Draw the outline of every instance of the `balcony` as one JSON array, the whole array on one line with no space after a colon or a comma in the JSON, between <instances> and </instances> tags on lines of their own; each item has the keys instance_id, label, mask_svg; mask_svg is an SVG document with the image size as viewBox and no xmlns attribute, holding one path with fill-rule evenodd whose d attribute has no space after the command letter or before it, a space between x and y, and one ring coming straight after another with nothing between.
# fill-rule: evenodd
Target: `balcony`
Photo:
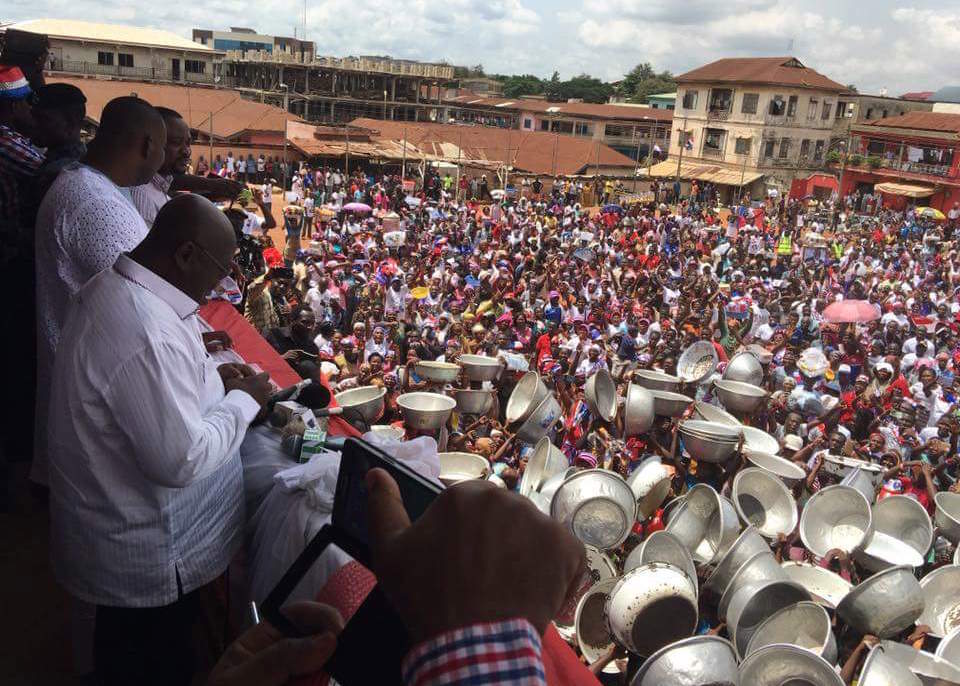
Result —
<instances>
[{"instance_id":1,"label":"balcony","mask_svg":"<svg viewBox=\"0 0 960 686\"><path fill-rule=\"evenodd\" d=\"M707 119L711 121L726 121L730 116L732 111L728 108L724 109L722 108L708 109L707 115Z\"/></svg>"},{"instance_id":2,"label":"balcony","mask_svg":"<svg viewBox=\"0 0 960 686\"><path fill-rule=\"evenodd\" d=\"M721 148L717 148L708 147L704 146L701 152L701 157L708 159L714 159L723 160L723 152Z\"/></svg>"}]
</instances>

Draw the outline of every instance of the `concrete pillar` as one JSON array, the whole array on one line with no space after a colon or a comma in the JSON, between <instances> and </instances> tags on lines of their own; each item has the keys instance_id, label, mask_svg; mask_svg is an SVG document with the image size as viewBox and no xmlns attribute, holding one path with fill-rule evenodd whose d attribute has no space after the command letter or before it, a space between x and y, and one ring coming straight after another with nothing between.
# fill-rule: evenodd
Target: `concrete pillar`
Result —
<instances>
[{"instance_id":1,"label":"concrete pillar","mask_svg":"<svg viewBox=\"0 0 960 686\"><path fill-rule=\"evenodd\" d=\"M279 70L279 82L281 83L285 83L284 78L284 65L280 63Z\"/></svg>"},{"instance_id":2,"label":"concrete pillar","mask_svg":"<svg viewBox=\"0 0 960 686\"><path fill-rule=\"evenodd\" d=\"M418 80L414 80L415 94L415 101L418 105L420 101L420 83Z\"/></svg>"},{"instance_id":3,"label":"concrete pillar","mask_svg":"<svg viewBox=\"0 0 960 686\"><path fill-rule=\"evenodd\" d=\"M335 103L332 99L330 102L330 116L331 122L335 122Z\"/></svg>"},{"instance_id":4,"label":"concrete pillar","mask_svg":"<svg viewBox=\"0 0 960 686\"><path fill-rule=\"evenodd\" d=\"M395 77L390 79L391 85L391 100L395 102L396 100L396 79Z\"/></svg>"},{"instance_id":5,"label":"concrete pillar","mask_svg":"<svg viewBox=\"0 0 960 686\"><path fill-rule=\"evenodd\" d=\"M310 92L309 91L309 68L305 68L305 78L304 93Z\"/></svg>"}]
</instances>

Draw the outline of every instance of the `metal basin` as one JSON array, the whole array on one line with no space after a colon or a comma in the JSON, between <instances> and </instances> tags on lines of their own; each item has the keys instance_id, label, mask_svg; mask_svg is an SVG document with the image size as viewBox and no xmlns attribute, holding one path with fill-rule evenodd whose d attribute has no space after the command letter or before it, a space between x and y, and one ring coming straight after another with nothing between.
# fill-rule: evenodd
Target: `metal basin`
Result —
<instances>
[{"instance_id":1,"label":"metal basin","mask_svg":"<svg viewBox=\"0 0 960 686\"><path fill-rule=\"evenodd\" d=\"M438 452L437 456L440 463L440 480L446 487L462 481L486 478L490 470L490 465L486 458L480 455L462 452Z\"/></svg>"},{"instance_id":2,"label":"metal basin","mask_svg":"<svg viewBox=\"0 0 960 686\"><path fill-rule=\"evenodd\" d=\"M956 545L960 545L960 494L948 492L940 492L935 495L935 522L941 534Z\"/></svg>"},{"instance_id":3,"label":"metal basin","mask_svg":"<svg viewBox=\"0 0 960 686\"><path fill-rule=\"evenodd\" d=\"M931 628L930 635L941 638L960 627L960 566L954 565L948 565L934 570L920 580L924 601L924 610L917 621L918 625L925 624Z\"/></svg>"},{"instance_id":4,"label":"metal basin","mask_svg":"<svg viewBox=\"0 0 960 686\"><path fill-rule=\"evenodd\" d=\"M675 535L691 553L696 563L709 564L723 555L736 538L740 530L739 523L735 510L728 501L720 497L713 488L705 484L698 484L689 490L678 510L672 514L666 529Z\"/></svg>"},{"instance_id":5,"label":"metal basin","mask_svg":"<svg viewBox=\"0 0 960 686\"><path fill-rule=\"evenodd\" d=\"M684 494L673 498L663 507L662 518L663 525L667 525L671 520L672 516L678 512L686 497Z\"/></svg>"},{"instance_id":6,"label":"metal basin","mask_svg":"<svg viewBox=\"0 0 960 686\"><path fill-rule=\"evenodd\" d=\"M664 647L651 655L642 665L632 680L632 686L740 686L741 682L739 675L736 655L732 644L727 640L717 636L700 635L675 642Z\"/></svg>"},{"instance_id":7,"label":"metal basin","mask_svg":"<svg viewBox=\"0 0 960 686\"><path fill-rule=\"evenodd\" d=\"M824 608L812 601L802 601L779 610L760 624L746 648L744 658L767 645L776 644L792 644L810 651L821 657L830 664L836 664L838 655L836 639L831 629L831 617Z\"/></svg>"},{"instance_id":8,"label":"metal basin","mask_svg":"<svg viewBox=\"0 0 960 686\"><path fill-rule=\"evenodd\" d=\"M788 579L801 585L809 592L814 602L829 609L833 610L853 588L852 584L837 574L825 568L807 562L791 561L784 561L780 565Z\"/></svg>"},{"instance_id":9,"label":"metal basin","mask_svg":"<svg viewBox=\"0 0 960 686\"><path fill-rule=\"evenodd\" d=\"M754 427L744 426L742 428L744 439L744 451L769 453L772 454L779 452L780 448L779 443L775 437L768 433Z\"/></svg>"},{"instance_id":10,"label":"metal basin","mask_svg":"<svg viewBox=\"0 0 960 686\"><path fill-rule=\"evenodd\" d=\"M800 536L805 547L819 557L823 557L831 549L838 548L848 553L855 551L866 543L872 530L872 513L869 505L856 490L848 486L834 485L823 489L814 494L806 504L800 517Z\"/></svg>"},{"instance_id":11,"label":"metal basin","mask_svg":"<svg viewBox=\"0 0 960 686\"><path fill-rule=\"evenodd\" d=\"M456 405L456 401L452 398L442 394L423 392L414 392L401 395L397 397L397 404L403 416L405 425L412 429L428 431L438 429L445 424Z\"/></svg>"},{"instance_id":12,"label":"metal basin","mask_svg":"<svg viewBox=\"0 0 960 686\"><path fill-rule=\"evenodd\" d=\"M724 589L718 604L719 617L726 617L729 611L730 604L738 591L745 586L759 584L778 580L786 582L787 578L772 552L768 549L752 556L737 569Z\"/></svg>"},{"instance_id":13,"label":"metal basin","mask_svg":"<svg viewBox=\"0 0 960 686\"><path fill-rule=\"evenodd\" d=\"M760 468L748 468L739 472L734 478L732 490L732 499L738 515L744 524L753 525L761 535L769 539L776 539L779 534L787 535L793 531L798 521L797 504L792 494L779 478Z\"/></svg>"},{"instance_id":14,"label":"metal basin","mask_svg":"<svg viewBox=\"0 0 960 686\"><path fill-rule=\"evenodd\" d=\"M576 590L560 610L554 622L560 632L568 634L573 639L576 612L580 599L592 588L599 583L617 578L617 569L609 556L591 546L585 546L587 568L581 578Z\"/></svg>"},{"instance_id":15,"label":"metal basin","mask_svg":"<svg viewBox=\"0 0 960 686\"><path fill-rule=\"evenodd\" d=\"M551 503L554 495L564 481L580 471L576 468L570 467L565 470L554 474L543 482L539 489L530 492L529 496L543 513L549 516Z\"/></svg>"},{"instance_id":16,"label":"metal basin","mask_svg":"<svg viewBox=\"0 0 960 686\"><path fill-rule=\"evenodd\" d=\"M462 414L475 415L484 415L488 413L493 406L494 390L455 389L452 394L456 401L457 411Z\"/></svg>"},{"instance_id":17,"label":"metal basin","mask_svg":"<svg viewBox=\"0 0 960 686\"><path fill-rule=\"evenodd\" d=\"M458 357L458 362L463 369L464 375L468 380L477 382L488 381L493 381L499 378L504 365L499 359L487 356L463 354Z\"/></svg>"},{"instance_id":18,"label":"metal basin","mask_svg":"<svg viewBox=\"0 0 960 686\"><path fill-rule=\"evenodd\" d=\"M767 391L755 385L736 381L724 380L717 380L715 384L718 397L726 409L742 414L751 414L759 408L767 397Z\"/></svg>"},{"instance_id":19,"label":"metal basin","mask_svg":"<svg viewBox=\"0 0 960 686\"><path fill-rule=\"evenodd\" d=\"M770 552L769 544L757 531L753 526L747 526L734 541L726 552L721 558L704 584L704 590L719 595L726 589L733 576L750 558L759 553L766 553Z\"/></svg>"},{"instance_id":20,"label":"metal basin","mask_svg":"<svg viewBox=\"0 0 960 686\"><path fill-rule=\"evenodd\" d=\"M594 662L604 655L615 642L606 621L604 608L610 592L616 584L619 579L612 578L597 582L581 597L577 605L574 624L577 643L588 664Z\"/></svg>"},{"instance_id":21,"label":"metal basin","mask_svg":"<svg viewBox=\"0 0 960 686\"><path fill-rule=\"evenodd\" d=\"M623 568L624 574L650 562L660 562L670 564L684 571L690 579L696 592L698 585L698 579L696 567L692 557L689 552L677 538L667 531L660 530L652 533L639 545L631 551L624 562Z\"/></svg>"},{"instance_id":22,"label":"metal basin","mask_svg":"<svg viewBox=\"0 0 960 686\"><path fill-rule=\"evenodd\" d=\"M884 658L891 660L904 667L924 685L941 686L960 684L960 669L932 653L922 650L916 650L912 646L889 640L883 640L873 650L882 650Z\"/></svg>"},{"instance_id":23,"label":"metal basin","mask_svg":"<svg viewBox=\"0 0 960 686\"><path fill-rule=\"evenodd\" d=\"M559 403L552 394L548 394L540 403L527 417L516 433L517 439L524 442L534 444L546 435L562 415L562 410Z\"/></svg>"},{"instance_id":24,"label":"metal basin","mask_svg":"<svg viewBox=\"0 0 960 686\"><path fill-rule=\"evenodd\" d=\"M633 382L650 390L655 390L672 392L676 392L680 385L681 381L679 377L652 370L638 370L634 371L632 376Z\"/></svg>"},{"instance_id":25,"label":"metal basin","mask_svg":"<svg viewBox=\"0 0 960 686\"><path fill-rule=\"evenodd\" d=\"M636 503L632 490L618 474L602 469L595 469L578 472L565 480L553 496L550 508L550 515L565 525L583 543L605 550L618 546L626 539L636 518Z\"/></svg>"},{"instance_id":26,"label":"metal basin","mask_svg":"<svg viewBox=\"0 0 960 686\"><path fill-rule=\"evenodd\" d=\"M752 354L748 352L739 352L730 359L724 371L722 379L726 380L746 383L751 385L758 386L763 382L764 371L758 359Z\"/></svg>"},{"instance_id":27,"label":"metal basin","mask_svg":"<svg viewBox=\"0 0 960 686\"><path fill-rule=\"evenodd\" d=\"M789 487L795 486L798 482L806 477L806 472L800 465L771 453L754 451L745 451L747 461L753 465L775 475Z\"/></svg>"},{"instance_id":28,"label":"metal basin","mask_svg":"<svg viewBox=\"0 0 960 686\"><path fill-rule=\"evenodd\" d=\"M844 476L840 483L847 486L854 488L872 505L876 502L876 491L873 480L870 475L859 467L855 467Z\"/></svg>"},{"instance_id":29,"label":"metal basin","mask_svg":"<svg viewBox=\"0 0 960 686\"><path fill-rule=\"evenodd\" d=\"M645 433L652 427L655 418L654 399L649 390L641 386L632 383L628 385L624 414L624 428L625 438Z\"/></svg>"},{"instance_id":30,"label":"metal basin","mask_svg":"<svg viewBox=\"0 0 960 686\"><path fill-rule=\"evenodd\" d=\"M642 656L651 655L664 646L692 635L697 626L698 616L697 594L692 583L683 571L669 564L653 562L641 566L625 574L618 582L609 595L605 608L607 623L616 642L633 653Z\"/></svg>"},{"instance_id":31,"label":"metal basin","mask_svg":"<svg viewBox=\"0 0 960 686\"><path fill-rule=\"evenodd\" d=\"M417 375L430 381L438 383L450 383L456 380L460 373L460 365L452 363L432 361L421 361L416 363L415 368Z\"/></svg>"},{"instance_id":32,"label":"metal basin","mask_svg":"<svg viewBox=\"0 0 960 686\"><path fill-rule=\"evenodd\" d=\"M861 460L845 456L826 453L824 457L823 465L822 469L827 473L841 478L842 479L848 476L853 470L858 468L869 476L874 485L878 485L882 477L883 470L882 466ZM867 502L873 502L869 498Z\"/></svg>"},{"instance_id":33,"label":"metal basin","mask_svg":"<svg viewBox=\"0 0 960 686\"><path fill-rule=\"evenodd\" d=\"M937 647L935 654L938 657L945 660L960 669L960 627L957 627L943 638Z\"/></svg>"},{"instance_id":34,"label":"metal basin","mask_svg":"<svg viewBox=\"0 0 960 686\"><path fill-rule=\"evenodd\" d=\"M669 494L672 480L670 474L658 456L651 456L642 461L626 479L637 500L637 521L644 521L655 513Z\"/></svg>"},{"instance_id":35,"label":"metal basin","mask_svg":"<svg viewBox=\"0 0 960 686\"><path fill-rule=\"evenodd\" d=\"M677 417L683 414L693 399L678 393L662 390L649 389L654 401L654 410L656 415L663 416Z\"/></svg>"},{"instance_id":36,"label":"metal basin","mask_svg":"<svg viewBox=\"0 0 960 686\"><path fill-rule=\"evenodd\" d=\"M549 438L545 437L538 441L527 463L520 481L519 492L521 496L529 496L531 492L538 491L547 480L555 474L565 471L569 466L567 458L562 451L553 446Z\"/></svg>"},{"instance_id":37,"label":"metal basin","mask_svg":"<svg viewBox=\"0 0 960 686\"><path fill-rule=\"evenodd\" d=\"M364 386L337 393L334 397L338 405L346 410L359 414L368 425L378 420L383 414L385 403L386 388L375 386Z\"/></svg>"},{"instance_id":38,"label":"metal basin","mask_svg":"<svg viewBox=\"0 0 960 686\"><path fill-rule=\"evenodd\" d=\"M522 421L527 418L549 393L548 389L541 379L539 374L533 370L524 374L514 388L508 400L505 412L506 423L510 424Z\"/></svg>"},{"instance_id":39,"label":"metal basin","mask_svg":"<svg viewBox=\"0 0 960 686\"><path fill-rule=\"evenodd\" d=\"M678 375L685 383L698 384L714 372L718 363L718 357L715 347L708 341L697 341L686 348L677 361L677 369Z\"/></svg>"},{"instance_id":40,"label":"metal basin","mask_svg":"<svg viewBox=\"0 0 960 686\"><path fill-rule=\"evenodd\" d=\"M739 441L739 427L735 428L728 425L697 420L689 420L680 424L680 433L683 438L683 446L693 459L704 462L717 463L723 463L730 459L735 452Z\"/></svg>"},{"instance_id":41,"label":"metal basin","mask_svg":"<svg viewBox=\"0 0 960 686\"><path fill-rule=\"evenodd\" d=\"M910 565L916 569L923 566L925 558L933 543L933 527L928 514L922 505L914 499L904 495L894 495L879 501L872 507L873 532L865 547L855 553L856 560L870 571L877 571L899 565ZM956 594L960 595L960 585Z\"/></svg>"},{"instance_id":42,"label":"metal basin","mask_svg":"<svg viewBox=\"0 0 960 686\"><path fill-rule=\"evenodd\" d=\"M700 401L696 401L694 405L694 414L701 419L707 421L726 424L739 427L743 424L734 416L722 409L710 404Z\"/></svg>"},{"instance_id":43,"label":"metal basin","mask_svg":"<svg viewBox=\"0 0 960 686\"><path fill-rule=\"evenodd\" d=\"M403 428L391 425L386 425L382 424L370 426L370 431L378 435L391 439L391 440L402 441L405 436L405 432Z\"/></svg>"},{"instance_id":44,"label":"metal basin","mask_svg":"<svg viewBox=\"0 0 960 686\"><path fill-rule=\"evenodd\" d=\"M807 650L793 645L773 644L759 649L742 662L740 666L741 684L753 686L844 686L844 682L832 666L822 658Z\"/></svg>"},{"instance_id":45,"label":"metal basin","mask_svg":"<svg viewBox=\"0 0 960 686\"><path fill-rule=\"evenodd\" d=\"M803 587L792 582L781 580L772 580L743 585L731 598L726 614L728 632L739 655L744 655L748 644L764 621L781 609L799 602L809 600L809 595Z\"/></svg>"},{"instance_id":46,"label":"metal basin","mask_svg":"<svg viewBox=\"0 0 960 686\"><path fill-rule=\"evenodd\" d=\"M613 420L617 411L617 402L616 385L610 373L605 369L600 369L586 380L584 388L584 399L592 413L609 422Z\"/></svg>"},{"instance_id":47,"label":"metal basin","mask_svg":"<svg viewBox=\"0 0 960 686\"><path fill-rule=\"evenodd\" d=\"M862 582L851 590L837 607L837 614L845 622L863 634L871 634L880 638L890 638L914 623L924 610L924 597L920 585L909 566L898 566L878 573Z\"/></svg>"},{"instance_id":48,"label":"metal basin","mask_svg":"<svg viewBox=\"0 0 960 686\"><path fill-rule=\"evenodd\" d=\"M863 663L859 677L857 682L858 686L923 686L921 680L909 670L906 664L901 663L896 656L892 655L885 648L882 642L871 649Z\"/></svg>"}]
</instances>

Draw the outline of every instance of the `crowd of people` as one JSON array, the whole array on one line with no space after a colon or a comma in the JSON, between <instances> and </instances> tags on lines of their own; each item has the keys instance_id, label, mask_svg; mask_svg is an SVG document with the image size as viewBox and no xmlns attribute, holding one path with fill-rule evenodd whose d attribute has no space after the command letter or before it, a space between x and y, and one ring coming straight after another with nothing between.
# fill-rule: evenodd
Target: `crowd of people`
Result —
<instances>
[{"instance_id":1,"label":"crowd of people","mask_svg":"<svg viewBox=\"0 0 960 686\"><path fill-rule=\"evenodd\" d=\"M12 328L36 316L38 359L33 479L49 487L54 572L80 608L96 608L95 665L106 683L188 683L195 670L188 634L224 589L226 569L242 544L243 506L239 445L271 393L265 376L244 365L217 365L209 354L230 342L195 315L210 294L228 299L300 375L341 391L363 385L387 388L384 422L404 426L396 397L429 386L416 372L417 361L456 361L463 353L498 357L505 365L489 415L468 425L452 424L446 448L484 455L508 492L517 489L533 447L513 440L503 412L520 376L535 370L560 402L564 417L550 436L574 467L611 469L625 477L647 456L657 455L673 469L672 498L703 482L725 493L744 460L721 466L690 461L673 418L660 418L647 434L623 438L622 418L613 425L590 413L584 394L585 383L600 370L610 371L623 398L638 369L676 374L681 352L700 340L713 345L720 375L734 354L749 349L764 366L768 401L748 421L778 439L781 453L806 471L793 491L800 505L839 478L824 468L826 455L843 455L883 466L880 496L910 495L932 515L937 492L957 491L960 426L960 250L954 247L957 216L942 222L872 204L868 216L835 199L822 208L796 198L739 199L720 208L715 187L652 186L650 202L621 203L613 180L533 179L495 199L487 177L441 175L430 168L412 190L402 173L320 164L290 170L292 199L283 207L284 251L272 242L273 171L262 157L198 163L190 175L190 129L179 114L130 96L107 103L92 142L80 142L84 95L72 86L30 87L16 66L0 69L0 212L6 233L4 263L19 289L36 281L36 305L5 313ZM544 683L539 638L582 572L582 546L529 502L481 483L451 489L409 530L392 480L377 472L370 480L381 571L387 572L388 593L439 665L427 677L412 668L407 683L456 683L457 648L473 640L481 663L497 631L508 632L523 657L522 676L496 661L490 683ZM213 671L212 684L273 683L320 668L333 649L338 623L327 618L310 644L291 644L262 626L243 636ZM839 324L823 318L825 307L842 299L868 301L877 315ZM939 537L924 566L931 568L952 558L953 546ZM717 404L711 377L687 392L699 401ZM443 577L479 577L467 598ZM856 578L858 569L842 556L826 561ZM801 545L792 536L776 542L786 552ZM529 537L503 537L506 528L531 532ZM451 607L439 620L424 608Z\"/></svg>"}]
</instances>

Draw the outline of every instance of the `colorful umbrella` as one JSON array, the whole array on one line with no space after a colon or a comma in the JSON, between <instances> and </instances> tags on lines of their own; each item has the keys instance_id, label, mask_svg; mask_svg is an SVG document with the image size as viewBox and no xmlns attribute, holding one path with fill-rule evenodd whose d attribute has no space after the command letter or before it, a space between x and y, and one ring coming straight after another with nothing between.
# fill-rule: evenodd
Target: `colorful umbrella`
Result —
<instances>
[{"instance_id":1,"label":"colorful umbrella","mask_svg":"<svg viewBox=\"0 0 960 686\"><path fill-rule=\"evenodd\" d=\"M842 300L828 305L823 312L824 321L832 323L864 323L876 320L881 317L881 312L877 306L867 301L861 300Z\"/></svg>"},{"instance_id":2,"label":"colorful umbrella","mask_svg":"<svg viewBox=\"0 0 960 686\"><path fill-rule=\"evenodd\" d=\"M354 202L345 205L343 209L350 212L361 212L359 213L371 212L372 208L364 203Z\"/></svg>"},{"instance_id":3,"label":"colorful umbrella","mask_svg":"<svg viewBox=\"0 0 960 686\"><path fill-rule=\"evenodd\" d=\"M920 207L915 210L916 216L941 221L946 219L945 215L940 211L931 207Z\"/></svg>"}]
</instances>

